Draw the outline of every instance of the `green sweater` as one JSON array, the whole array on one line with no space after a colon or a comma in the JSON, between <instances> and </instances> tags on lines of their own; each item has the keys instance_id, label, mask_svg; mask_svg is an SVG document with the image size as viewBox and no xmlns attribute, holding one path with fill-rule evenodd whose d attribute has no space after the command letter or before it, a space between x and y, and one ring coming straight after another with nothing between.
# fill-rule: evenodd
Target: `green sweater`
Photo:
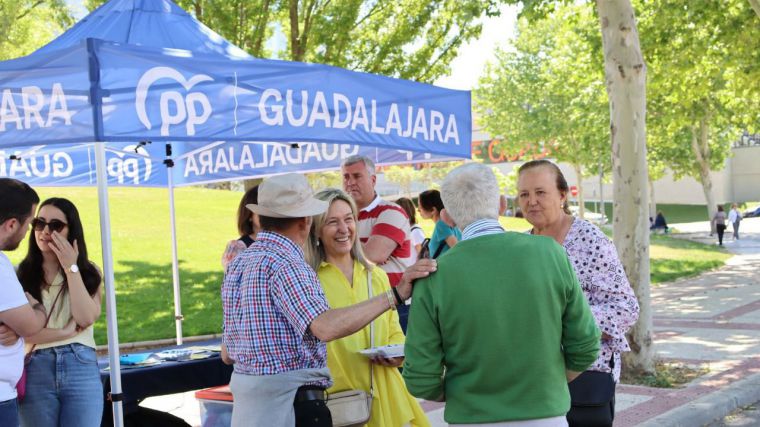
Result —
<instances>
[{"instance_id":1,"label":"green sweater","mask_svg":"<svg viewBox=\"0 0 760 427\"><path fill-rule=\"evenodd\" d=\"M446 400L445 419L448 423L485 423L545 418L566 415L570 406L565 370L583 371L596 360L600 345L600 333L563 247L547 237L508 232L477 237L462 241L439 259L437 273L415 283L406 341L403 376L410 394L426 400Z\"/></svg>"}]
</instances>

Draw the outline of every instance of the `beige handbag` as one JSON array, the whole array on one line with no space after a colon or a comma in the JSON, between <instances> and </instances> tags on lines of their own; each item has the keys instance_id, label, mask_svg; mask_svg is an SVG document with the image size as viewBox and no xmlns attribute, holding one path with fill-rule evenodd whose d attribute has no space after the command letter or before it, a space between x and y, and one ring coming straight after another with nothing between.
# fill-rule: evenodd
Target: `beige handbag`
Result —
<instances>
[{"instance_id":1,"label":"beige handbag","mask_svg":"<svg viewBox=\"0 0 760 427\"><path fill-rule=\"evenodd\" d=\"M365 425L369 420L371 416L371 411L374 392L373 389L373 365L370 361L370 392L368 393L362 390L350 390L329 394L327 401L327 405L331 413L333 425L335 427L357 427ZM368 298L372 298L372 282L371 271L368 271ZM370 347L374 347L374 331L373 322L370 323Z\"/></svg>"}]
</instances>

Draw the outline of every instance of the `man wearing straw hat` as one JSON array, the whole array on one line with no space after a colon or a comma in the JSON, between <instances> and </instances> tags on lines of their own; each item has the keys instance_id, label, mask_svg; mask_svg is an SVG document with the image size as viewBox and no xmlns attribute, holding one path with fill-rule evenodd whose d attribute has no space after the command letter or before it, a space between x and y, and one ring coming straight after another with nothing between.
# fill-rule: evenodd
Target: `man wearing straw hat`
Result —
<instances>
[{"instance_id":1,"label":"man wearing straw hat","mask_svg":"<svg viewBox=\"0 0 760 427\"><path fill-rule=\"evenodd\" d=\"M235 365L230 385L234 398L232 426L332 426L331 416L325 404L324 390L332 384L326 362L326 342L349 335L361 329L382 313L400 303L390 291L353 306L336 309L329 308L316 274L304 259L303 246L307 241L313 216L327 211L328 203L314 198L305 176L296 173L270 177L259 186L258 204L248 204L248 208L259 215L262 228L255 242L229 265L222 288L224 319L223 343ZM410 297L413 279L427 276L435 267L434 261L426 260L410 268L404 275L397 289L402 298Z\"/></svg>"}]
</instances>

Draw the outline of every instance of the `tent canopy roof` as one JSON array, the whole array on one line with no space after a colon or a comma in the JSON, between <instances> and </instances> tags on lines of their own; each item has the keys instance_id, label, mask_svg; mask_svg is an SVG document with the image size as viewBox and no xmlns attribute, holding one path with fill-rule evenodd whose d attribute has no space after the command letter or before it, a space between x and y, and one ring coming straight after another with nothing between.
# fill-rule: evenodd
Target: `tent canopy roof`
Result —
<instances>
[{"instance_id":1,"label":"tent canopy roof","mask_svg":"<svg viewBox=\"0 0 760 427\"><path fill-rule=\"evenodd\" d=\"M227 57L242 58L251 56L203 24L170 0L110 0L82 19L77 24L34 53L47 53L79 44L84 38L94 38L126 44L153 47L184 49L200 53L217 54Z\"/></svg>"}]
</instances>

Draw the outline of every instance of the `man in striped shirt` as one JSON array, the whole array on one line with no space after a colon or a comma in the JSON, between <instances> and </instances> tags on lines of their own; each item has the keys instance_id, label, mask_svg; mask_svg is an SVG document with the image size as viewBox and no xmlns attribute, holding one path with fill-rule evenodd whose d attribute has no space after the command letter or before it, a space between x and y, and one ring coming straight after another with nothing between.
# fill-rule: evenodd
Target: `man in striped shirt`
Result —
<instances>
[{"instance_id":1,"label":"man in striped shirt","mask_svg":"<svg viewBox=\"0 0 760 427\"><path fill-rule=\"evenodd\" d=\"M376 175L374 162L366 156L356 155L345 159L342 164L343 186L345 191L351 195L360 211L357 230L365 255L387 273L391 286L397 286L406 268L413 264L415 259L412 252L411 233L408 217L403 209L395 203L385 201L375 193ZM406 321L408 314L408 305L399 307L399 317L402 329L406 331Z\"/></svg>"}]
</instances>

